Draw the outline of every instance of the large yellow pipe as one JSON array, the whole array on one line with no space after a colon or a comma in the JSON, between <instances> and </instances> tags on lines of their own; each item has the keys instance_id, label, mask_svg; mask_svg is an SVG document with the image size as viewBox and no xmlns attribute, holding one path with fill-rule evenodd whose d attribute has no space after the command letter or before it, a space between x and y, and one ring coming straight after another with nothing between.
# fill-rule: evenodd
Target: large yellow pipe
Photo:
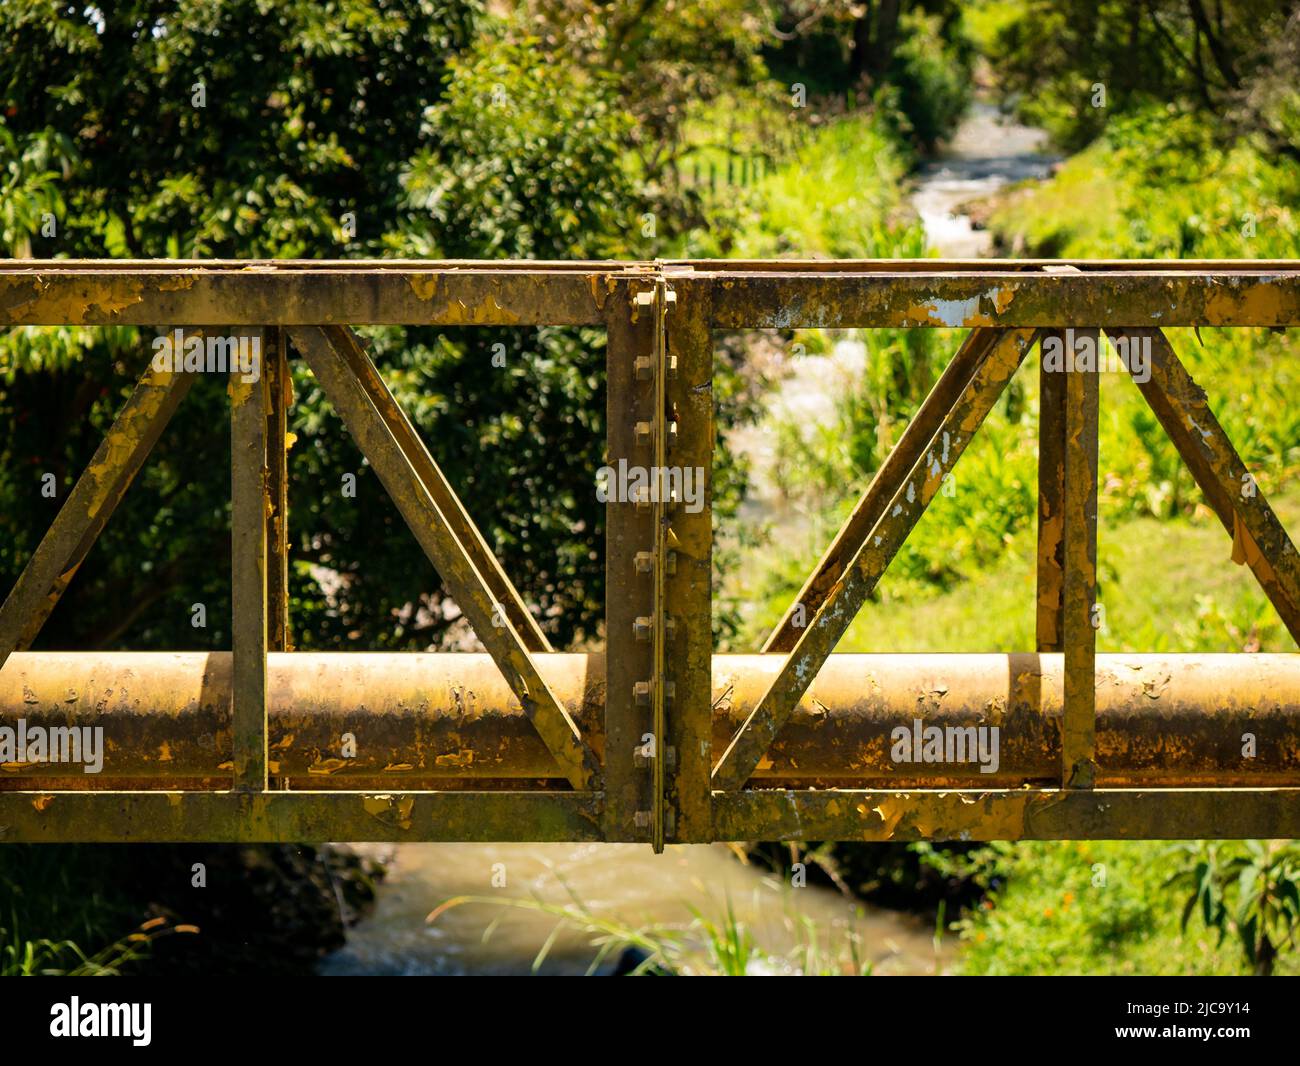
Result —
<instances>
[{"instance_id":1,"label":"large yellow pipe","mask_svg":"<svg viewBox=\"0 0 1300 1066\"><path fill-rule=\"evenodd\" d=\"M1061 655L833 655L755 774L761 784L878 788L1049 784L1060 770ZM303 789L554 787L560 775L489 656L476 654L299 653L269 656L270 769L273 786ZM6 728L103 727L104 763L97 775L66 764L0 764L0 788L228 787L231 773L230 658L228 653L40 653L15 653L0 672L0 759ZM1300 785L1300 655L1101 655L1097 662L1099 784L1114 786ZM634 752L604 753L604 660L602 655L538 655L540 672L602 758L633 758ZM718 655L713 660L713 741L715 758L757 702L781 664L780 655ZM924 755L925 727L998 727L996 770L982 773L980 761L899 762L896 755Z\"/></svg>"}]
</instances>

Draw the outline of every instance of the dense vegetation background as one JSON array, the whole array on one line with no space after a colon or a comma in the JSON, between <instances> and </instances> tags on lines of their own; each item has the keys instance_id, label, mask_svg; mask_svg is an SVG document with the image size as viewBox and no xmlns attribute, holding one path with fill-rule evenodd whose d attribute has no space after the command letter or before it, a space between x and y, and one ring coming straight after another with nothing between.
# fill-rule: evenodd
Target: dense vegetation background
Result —
<instances>
[{"instance_id":1,"label":"dense vegetation background","mask_svg":"<svg viewBox=\"0 0 1300 1066\"><path fill-rule=\"evenodd\" d=\"M1297 258L1300 250L1300 13L1286 0L699 0L534 0L512 5L463 0L346 0L326 5L255 0L126 0L101 7L9 0L0 15L0 253L16 257L307 257L926 256L925 236L907 201L907 176L951 135L975 92L1047 131L1069 157L1056 174L981 209L1007 253L1045 256ZM595 330L367 330L379 367L558 647L598 645L603 595L603 514L591 485L604 442L603 339ZM961 919L969 969L1008 970L1247 967L1290 943L1289 849L1265 849L1261 893L1242 892L1240 848L1183 855L1111 850L1112 887L1076 911L1096 857L1048 844L980 854L942 875L979 888L979 903ZM198 383L37 641L37 648L228 648L228 433L224 389ZM1219 579L1228 550L1171 447L1132 389L1103 384L1103 650L1297 650L1247 575ZM1036 474L1034 374L1024 372L961 464L957 497L938 499L841 650L983 650L1027 648ZM298 371L291 454L294 642L303 649L464 647L473 637L310 377ZM956 343L942 331L863 331L868 369L840 398L830 426L780 426L783 486L808 511L807 543L765 543L758 528L719 543L718 646L750 647L779 615L852 499L877 467ZM0 338L0 589L10 587L143 366L149 336L127 329L17 329ZM1295 336L1209 330L1177 339L1229 432L1285 519L1300 516ZM726 447L731 429L762 416L766 382L748 368L756 344L825 353L835 337L719 337L717 521L731 529L746 488L746 465ZM119 909L97 904L19 922L30 863L8 848L0 854L0 970L31 968L30 938L73 936L92 947L121 931ZM1180 930L1180 870L1196 870L1204 924L1239 934L1247 954L1214 953ZM903 860L820 850L828 867L882 871L953 862L928 853ZM189 626L193 603L207 605L208 628ZM343 474L358 474L358 498L342 496ZM55 500L38 491L47 471L61 487ZM1085 932L1062 926L1061 914L1084 914ZM494 344L506 344L507 367L492 366Z\"/></svg>"}]
</instances>

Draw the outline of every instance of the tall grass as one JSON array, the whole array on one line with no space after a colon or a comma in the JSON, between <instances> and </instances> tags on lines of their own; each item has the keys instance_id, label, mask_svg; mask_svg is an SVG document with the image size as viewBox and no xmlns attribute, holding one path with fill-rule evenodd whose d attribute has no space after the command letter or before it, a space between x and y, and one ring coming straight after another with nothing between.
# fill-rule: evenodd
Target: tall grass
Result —
<instances>
[{"instance_id":1,"label":"tall grass","mask_svg":"<svg viewBox=\"0 0 1300 1066\"><path fill-rule=\"evenodd\" d=\"M780 167L745 188L732 188L709 205L708 225L690 235L686 248L692 255L741 258L807 257L818 258L918 257L925 255L924 234L906 208L903 193L912 157L878 112L866 111L827 120Z\"/></svg>"},{"instance_id":2,"label":"tall grass","mask_svg":"<svg viewBox=\"0 0 1300 1066\"><path fill-rule=\"evenodd\" d=\"M150 944L162 937L173 934L197 933L198 929L191 925L171 925L162 916L145 922L135 931L90 954L71 939L55 940L44 938L28 939L24 937L16 914L11 914L8 923L0 928L0 977L25 976L121 976L132 964L148 957Z\"/></svg>"}]
</instances>

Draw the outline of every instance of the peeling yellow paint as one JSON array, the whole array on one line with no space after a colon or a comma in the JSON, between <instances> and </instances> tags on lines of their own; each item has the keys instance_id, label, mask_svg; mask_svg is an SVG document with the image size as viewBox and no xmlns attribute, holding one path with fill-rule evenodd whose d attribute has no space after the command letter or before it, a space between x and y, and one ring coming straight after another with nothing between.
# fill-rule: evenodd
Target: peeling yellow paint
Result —
<instances>
[{"instance_id":1,"label":"peeling yellow paint","mask_svg":"<svg viewBox=\"0 0 1300 1066\"><path fill-rule=\"evenodd\" d=\"M1204 304L1204 317L1207 325L1244 318L1265 324L1283 324L1289 321L1294 322L1300 309L1296 307L1287 307L1283 300L1284 289L1275 283L1276 279L1262 279L1245 286L1216 285L1209 291Z\"/></svg>"},{"instance_id":2,"label":"peeling yellow paint","mask_svg":"<svg viewBox=\"0 0 1300 1066\"><path fill-rule=\"evenodd\" d=\"M414 807L414 798L410 796L396 796L385 794L367 795L362 797L362 804L365 811L385 824L405 829L412 828L410 816Z\"/></svg>"},{"instance_id":3,"label":"peeling yellow paint","mask_svg":"<svg viewBox=\"0 0 1300 1066\"><path fill-rule=\"evenodd\" d=\"M408 279L408 283L418 299L427 302L431 300L437 292L439 285L439 276L435 274L411 274Z\"/></svg>"}]
</instances>

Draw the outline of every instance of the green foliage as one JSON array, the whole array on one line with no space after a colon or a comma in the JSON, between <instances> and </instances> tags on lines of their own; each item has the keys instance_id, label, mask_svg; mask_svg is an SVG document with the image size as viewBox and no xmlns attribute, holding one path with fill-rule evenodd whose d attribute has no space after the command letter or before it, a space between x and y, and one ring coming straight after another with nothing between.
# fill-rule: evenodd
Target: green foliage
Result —
<instances>
[{"instance_id":1,"label":"green foliage","mask_svg":"<svg viewBox=\"0 0 1300 1066\"><path fill-rule=\"evenodd\" d=\"M0 853L0 976L114 976L137 970L136 964L149 957L152 945L161 938L198 931L159 916L143 922L132 932L120 937L118 931L141 921L139 916L116 889L100 854L97 862L92 849L8 844ZM45 935L31 937L32 929Z\"/></svg>"},{"instance_id":2,"label":"green foliage","mask_svg":"<svg viewBox=\"0 0 1300 1066\"><path fill-rule=\"evenodd\" d=\"M1175 851L1177 865L1165 884L1185 888L1189 894L1180 919L1184 931L1193 915L1198 915L1206 928L1218 931L1220 945L1229 933L1234 931L1246 960L1260 976L1272 974L1279 952L1295 945L1300 931L1300 845L1293 841L1246 841L1239 842L1200 842L1179 846Z\"/></svg>"},{"instance_id":3,"label":"green foliage","mask_svg":"<svg viewBox=\"0 0 1300 1066\"><path fill-rule=\"evenodd\" d=\"M685 146L684 128L695 110L753 88L766 77L766 68L759 53L765 38L764 11L747 0L696 0L661 10L643 0L531 0L520 7L519 32L536 39L553 59L574 61L586 70L603 72L616 82L619 97L636 119L636 128L626 146L631 149L647 182L654 188L669 179Z\"/></svg>"},{"instance_id":4,"label":"green foliage","mask_svg":"<svg viewBox=\"0 0 1300 1066\"><path fill-rule=\"evenodd\" d=\"M5 164L0 178L0 248L8 249L15 257L22 258L31 256L31 236L65 211L58 183L61 173L64 177L75 153L68 138L42 131L19 138L0 123L0 160Z\"/></svg>"},{"instance_id":5,"label":"green foliage","mask_svg":"<svg viewBox=\"0 0 1300 1066\"><path fill-rule=\"evenodd\" d=\"M691 234L690 250L693 255L756 258L785 256L851 258L924 255L924 237L918 225L907 217L902 204L902 186L911 158L887 125L875 115L859 114L835 120L819 130L796 157L737 196L733 207L718 206L705 230Z\"/></svg>"},{"instance_id":6,"label":"green foliage","mask_svg":"<svg viewBox=\"0 0 1300 1066\"><path fill-rule=\"evenodd\" d=\"M612 78L600 72L587 72L560 57L544 64L537 62L537 42L500 43L482 37L465 56L453 60L446 97L430 110L423 130L438 146L421 149L402 173L409 204L422 214L401 251L455 258L603 258L629 255L626 233L634 227L635 190L625 165L625 146L633 119L620 105Z\"/></svg>"},{"instance_id":7,"label":"green foliage","mask_svg":"<svg viewBox=\"0 0 1300 1066\"><path fill-rule=\"evenodd\" d=\"M175 930L161 928L151 923L148 927L129 934L90 956L72 940L55 941L45 938L34 940L20 939L17 927L11 930L0 927L0 977L21 976L120 976L135 963L147 958L148 946L152 941Z\"/></svg>"},{"instance_id":8,"label":"green foliage","mask_svg":"<svg viewBox=\"0 0 1300 1066\"><path fill-rule=\"evenodd\" d=\"M376 254L563 257L625 253L643 201L620 160L631 122L604 77L494 34L473 35L485 25L478 1L277 5L253 0L122 4L82 12L34 0L0 8L0 34L13 44L0 60L1 214L6 244L44 256L346 256ZM591 481L604 449L603 336L594 330L369 330L374 357L508 570L560 644L595 637L603 598L603 512ZM219 648L229 645L227 402L220 384L203 380L193 389L40 637L37 647ZM291 586L296 640L299 647L425 648L465 638L464 627L404 524L311 381L298 367L291 462ZM23 329L0 340L0 584L11 585L146 362L149 333L132 329ZM358 499L341 498L342 474L358 474ZM187 625L195 602L207 605L208 629ZM44 472L57 476L59 498L39 496ZM41 214L54 207L57 235L40 235ZM496 343L505 344L506 368L491 365Z\"/></svg>"},{"instance_id":9,"label":"green foliage","mask_svg":"<svg viewBox=\"0 0 1300 1066\"><path fill-rule=\"evenodd\" d=\"M1212 118L1228 138L1244 133L1261 138L1274 150L1300 161L1300 141L1295 136L1297 72L1300 68L1300 45L1296 40L1300 14L1294 4L1263 0L1219 0L1211 6L1200 0L1039 0L1013 4L995 0L975 5L978 12L973 21L1005 97L1029 123L1045 127L1065 148L1077 151L1101 133L1111 118L1155 103L1195 109Z\"/></svg>"},{"instance_id":10,"label":"green foliage","mask_svg":"<svg viewBox=\"0 0 1300 1066\"><path fill-rule=\"evenodd\" d=\"M1103 138L1066 162L1051 182L1027 186L1003 200L989 222L1001 244L1019 254L1088 258L1293 258L1300 254L1300 166L1243 141L1226 147L1215 137L1215 126L1197 115L1154 106L1111 120Z\"/></svg>"},{"instance_id":11,"label":"green foliage","mask_svg":"<svg viewBox=\"0 0 1300 1066\"><path fill-rule=\"evenodd\" d=\"M965 37L938 15L915 10L904 13L900 21L900 41L894 55L888 83L877 96L877 105L887 117L897 116L900 131L926 149L932 149L954 129L969 105L972 92L971 59Z\"/></svg>"},{"instance_id":12,"label":"green foliage","mask_svg":"<svg viewBox=\"0 0 1300 1066\"><path fill-rule=\"evenodd\" d=\"M106 965L119 946L125 950L130 942L116 940L119 931L139 921L104 882L88 877L89 857L72 854L65 848L7 844L0 854L0 976L35 975L79 970L95 958Z\"/></svg>"},{"instance_id":13,"label":"green foliage","mask_svg":"<svg viewBox=\"0 0 1300 1066\"><path fill-rule=\"evenodd\" d=\"M0 67L0 96L7 126L28 136L47 132L77 146L77 162L61 189L68 205L56 238L34 239L34 255L308 256L381 249L381 235L393 225L402 192L396 176L418 142L425 109L439 100L449 58L466 47L482 15L478 0L408 0L393 4L354 0L329 5L268 3L263 0L127 2L80 10L46 0L15 0L0 13L0 29L9 44ZM348 211L356 215L356 240L344 239L339 218Z\"/></svg>"},{"instance_id":14,"label":"green foliage","mask_svg":"<svg viewBox=\"0 0 1300 1066\"><path fill-rule=\"evenodd\" d=\"M1181 916L1166 883L1175 865L1166 845L1158 843L1108 842L1021 842L1014 845L998 845L987 860L1006 881L953 924L963 943L959 966L964 973L996 975L1117 974L1230 974L1244 972L1239 954L1223 949L1213 938L1196 937L1183 928ZM1288 956L1279 969L1294 970L1294 957Z\"/></svg>"},{"instance_id":15,"label":"green foliage","mask_svg":"<svg viewBox=\"0 0 1300 1066\"><path fill-rule=\"evenodd\" d=\"M924 0L891 4L818 3L807 0L781 0L771 5L775 41L769 41L765 56L776 80L784 85L803 84L812 96L869 102L882 118L917 147L929 149L951 133L969 101L974 54L963 24L963 5L952 0Z\"/></svg>"}]
</instances>

